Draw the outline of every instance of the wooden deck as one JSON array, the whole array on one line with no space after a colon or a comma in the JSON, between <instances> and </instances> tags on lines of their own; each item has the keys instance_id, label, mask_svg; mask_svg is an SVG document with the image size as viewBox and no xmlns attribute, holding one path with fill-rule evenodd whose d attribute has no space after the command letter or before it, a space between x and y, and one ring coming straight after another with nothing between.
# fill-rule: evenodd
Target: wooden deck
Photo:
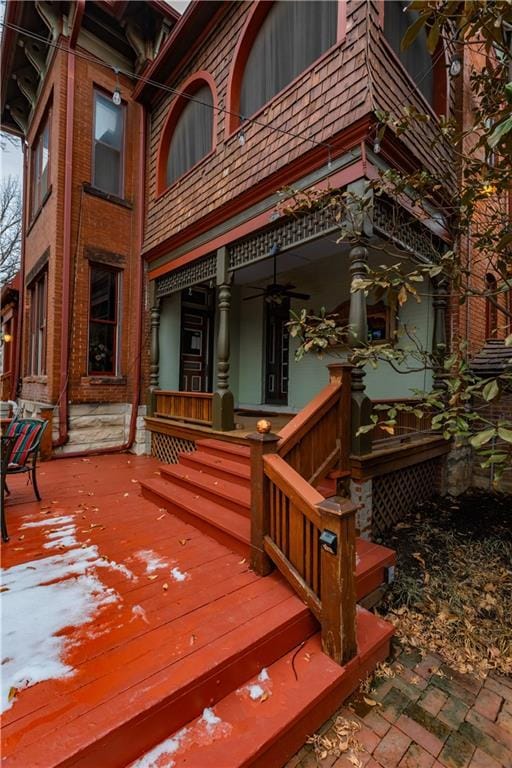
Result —
<instances>
[{"instance_id":1,"label":"wooden deck","mask_svg":"<svg viewBox=\"0 0 512 768\"><path fill-rule=\"evenodd\" d=\"M198 717L204 708L237 696L236 691L268 666L282 662L290 675L290 657L304 641L315 658L316 697L329 692L329 705L318 708L318 724L337 702L332 699L348 693L364 669L386 655L390 629L363 611L359 617L360 653L347 674L319 651L317 625L309 611L277 573L263 579L249 570L247 559L140 496L139 481L158 476L158 463L154 459L126 454L86 459L67 459L41 464L39 476L43 502L33 502L32 490L22 477L13 479L7 508L10 542L2 546L4 626L2 764L5 768L47 768L59 766L118 767L125 766ZM271 738L279 742L283 760L297 747L300 732L291 740L278 740L288 714L275 698L272 707L276 725ZM305 692L293 694L298 718L312 705ZM221 767L222 745L216 742L213 761L201 764ZM262 730L258 750L267 750L270 744ZM225 746L225 766L236 765Z\"/></svg>"}]
</instances>

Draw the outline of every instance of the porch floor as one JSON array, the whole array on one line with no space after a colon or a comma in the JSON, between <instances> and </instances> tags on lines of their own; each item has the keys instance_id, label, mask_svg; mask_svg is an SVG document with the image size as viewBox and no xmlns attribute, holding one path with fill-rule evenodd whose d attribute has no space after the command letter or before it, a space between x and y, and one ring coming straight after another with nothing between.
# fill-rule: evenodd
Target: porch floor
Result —
<instances>
[{"instance_id":1,"label":"porch floor","mask_svg":"<svg viewBox=\"0 0 512 768\"><path fill-rule=\"evenodd\" d=\"M198 712L224 697L277 658L283 657L318 630L310 613L277 573L263 579L250 571L246 559L140 496L139 481L159 474L157 460L125 454L81 459L67 459L42 463L38 476L43 502L34 502L32 489L21 476L12 480L6 510L11 541L2 547L3 578L2 765L6 768L48 768L55 766L124 766L197 716ZM342 671L320 652L316 666L337 681ZM377 630L379 649L390 638L385 627L365 629L368 645Z\"/></svg>"}]
</instances>

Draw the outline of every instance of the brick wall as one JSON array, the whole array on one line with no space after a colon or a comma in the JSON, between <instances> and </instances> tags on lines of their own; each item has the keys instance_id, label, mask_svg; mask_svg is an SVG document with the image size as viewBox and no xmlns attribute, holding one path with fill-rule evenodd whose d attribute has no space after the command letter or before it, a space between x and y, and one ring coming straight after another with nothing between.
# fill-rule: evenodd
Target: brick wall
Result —
<instances>
[{"instance_id":1,"label":"brick wall","mask_svg":"<svg viewBox=\"0 0 512 768\"><path fill-rule=\"evenodd\" d=\"M130 99L131 83L121 77L121 93L125 100L124 205L101 198L86 191L83 187L92 183L93 90L95 86L111 93L117 81L113 71L76 57L73 153L71 252L71 276L72 294L70 339L69 398L72 403L127 403L132 398L138 353L136 349L137 285L137 271L139 251L137 196L141 181L139 177L139 144L141 107ZM46 80L42 96L27 140L31 145L38 131L46 94L53 90L53 105L51 125L51 194L29 230L26 240L26 274L30 271L44 252L49 250L48 272L47 377L24 377L22 395L27 400L55 403L59 400L63 251L65 135L67 64L65 52L58 52ZM89 279L90 263L98 252L108 259L110 253L122 272L120 299L120 376L115 378L87 376ZM24 356L26 362L28 350L28 306L26 310Z\"/></svg>"}]
</instances>

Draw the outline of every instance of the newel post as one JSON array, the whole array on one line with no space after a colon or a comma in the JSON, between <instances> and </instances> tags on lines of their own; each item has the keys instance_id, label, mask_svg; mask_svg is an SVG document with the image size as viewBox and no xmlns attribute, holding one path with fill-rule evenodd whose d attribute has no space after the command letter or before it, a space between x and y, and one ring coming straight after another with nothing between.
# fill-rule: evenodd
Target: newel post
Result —
<instances>
[{"instance_id":1,"label":"newel post","mask_svg":"<svg viewBox=\"0 0 512 768\"><path fill-rule=\"evenodd\" d=\"M445 278L440 277L432 278L433 294L433 299L432 303L434 311L434 321L432 345L434 364L433 388L442 392L446 387L444 379L444 363L447 353L446 318L446 314L448 302L448 284Z\"/></svg>"},{"instance_id":2,"label":"newel post","mask_svg":"<svg viewBox=\"0 0 512 768\"><path fill-rule=\"evenodd\" d=\"M339 497L331 497L318 504L317 508L322 518L321 549L321 603L322 607L321 626L322 645L323 651L339 664L344 665L357 654L356 616L356 584L355 580L356 554L355 550L356 534L355 522L356 506L346 499Z\"/></svg>"},{"instance_id":3,"label":"newel post","mask_svg":"<svg viewBox=\"0 0 512 768\"><path fill-rule=\"evenodd\" d=\"M257 424L257 432L247 436L251 450L251 569L263 576L271 572L273 565L270 559L264 550L264 538L270 531L270 505L269 482L265 475L264 468L264 455L276 453L279 436L271 432L271 423L266 420L260 420Z\"/></svg>"}]
</instances>

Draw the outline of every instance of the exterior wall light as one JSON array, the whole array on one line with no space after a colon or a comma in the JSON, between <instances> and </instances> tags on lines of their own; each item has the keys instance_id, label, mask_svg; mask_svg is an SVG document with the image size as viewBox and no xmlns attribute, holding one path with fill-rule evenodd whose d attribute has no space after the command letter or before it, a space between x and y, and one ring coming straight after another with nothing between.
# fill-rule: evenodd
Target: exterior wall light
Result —
<instances>
[{"instance_id":1,"label":"exterior wall light","mask_svg":"<svg viewBox=\"0 0 512 768\"><path fill-rule=\"evenodd\" d=\"M449 67L449 73L451 77L455 77L459 76L462 70L462 62L460 56L456 55L452 57Z\"/></svg>"},{"instance_id":2,"label":"exterior wall light","mask_svg":"<svg viewBox=\"0 0 512 768\"><path fill-rule=\"evenodd\" d=\"M4 333L6 334L3 334L3 341L6 343L10 343L12 340L12 335L8 333Z\"/></svg>"},{"instance_id":3,"label":"exterior wall light","mask_svg":"<svg viewBox=\"0 0 512 768\"><path fill-rule=\"evenodd\" d=\"M319 537L319 541L323 550L327 551L331 554L336 555L337 553L337 538L336 534L331 531L324 529Z\"/></svg>"}]
</instances>

